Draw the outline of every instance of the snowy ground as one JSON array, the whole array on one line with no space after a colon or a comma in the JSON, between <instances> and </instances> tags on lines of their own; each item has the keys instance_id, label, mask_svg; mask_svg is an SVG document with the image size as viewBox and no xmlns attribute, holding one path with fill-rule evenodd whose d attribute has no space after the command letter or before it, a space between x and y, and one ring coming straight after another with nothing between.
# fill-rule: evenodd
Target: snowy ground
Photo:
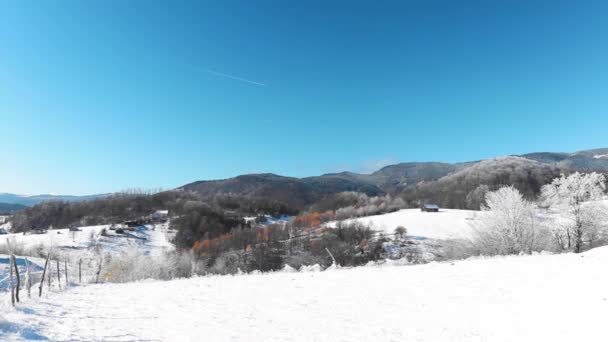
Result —
<instances>
[{"instance_id":1,"label":"snowy ground","mask_svg":"<svg viewBox=\"0 0 608 342\"><path fill-rule=\"evenodd\" d=\"M409 236L436 239L445 239L464 238L469 236L472 228L472 224L481 212L469 210L443 209L436 213L430 212L421 212L420 209L406 209L395 212L381 215L370 216L354 219L355 220L370 225L375 229L391 235L398 226L402 226L406 228Z\"/></svg>"},{"instance_id":2,"label":"snowy ground","mask_svg":"<svg viewBox=\"0 0 608 342\"><path fill-rule=\"evenodd\" d=\"M12 241L16 248L16 255L30 255L29 260L33 265L32 272L40 269L44 264L45 259L39 257L47 254L50 247L61 254L61 259L67 261L70 273L76 274L78 261L82 260L83 273L90 275L91 269L97 267L98 258L95 249L91 247L93 241L101 247L101 251L104 255L123 252L135 247L142 250L146 254L154 255L175 248L170 241L172 234L166 224L147 225L138 227L133 231L128 231L124 234L118 234L109 229L109 225L79 227L80 231L71 232L67 229L56 229L50 230L45 234L25 234L19 233L0 235L0 247L6 254L8 241ZM0 254L0 292L8 290L8 274L9 270L8 255ZM25 273L25 265L20 263L20 273ZM100 233L105 229L106 235Z\"/></svg>"},{"instance_id":3,"label":"snowy ground","mask_svg":"<svg viewBox=\"0 0 608 342\"><path fill-rule=\"evenodd\" d=\"M75 231L71 232L67 229L56 229L50 230L45 234L29 234L17 233L0 235L0 246L5 245L9 239L13 240L18 246L30 249L43 247L47 248L51 246L60 250L69 252L88 248L93 239L99 242L106 251L118 251L123 249L128 246L135 244L152 253L161 250L173 247L169 240L169 236L168 223L163 224L149 225L137 227L135 231L131 232L127 231L128 235L118 234L111 230L109 225L79 227L79 231ZM105 229L108 236L101 236L101 231Z\"/></svg>"},{"instance_id":4,"label":"snowy ground","mask_svg":"<svg viewBox=\"0 0 608 342\"><path fill-rule=\"evenodd\" d=\"M29 300L12 310L5 301L3 310L4 322L0 323L0 340L5 341L40 340L65 341L198 341L202 338L211 341L557 341L605 341L605 318L608 314L608 273L603 271L608 263L608 246L582 254L515 256L410 266L370 266L351 269L334 269L318 273L279 273L231 276L219 276L162 282L155 281L121 284L90 285L71 288L67 291Z\"/></svg>"},{"instance_id":5,"label":"snowy ground","mask_svg":"<svg viewBox=\"0 0 608 342\"><path fill-rule=\"evenodd\" d=\"M8 223L9 216L0 216L0 232L6 232L10 231L11 227L11 225L9 221Z\"/></svg>"}]
</instances>

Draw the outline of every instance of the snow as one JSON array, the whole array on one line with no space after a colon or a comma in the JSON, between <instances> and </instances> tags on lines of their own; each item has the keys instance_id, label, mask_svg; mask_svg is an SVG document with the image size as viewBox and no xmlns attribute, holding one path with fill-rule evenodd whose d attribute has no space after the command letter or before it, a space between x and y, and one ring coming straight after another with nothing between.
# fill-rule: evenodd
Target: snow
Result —
<instances>
[{"instance_id":1,"label":"snow","mask_svg":"<svg viewBox=\"0 0 608 342\"><path fill-rule=\"evenodd\" d=\"M8 291L10 282L9 280L10 266L10 255L0 254L0 291ZM30 270L30 275L41 274L43 269L44 260L37 258L27 257L27 265ZM22 257L16 257L17 264L19 271L21 275L25 275L26 271L26 258ZM14 285L17 282L14 280Z\"/></svg>"},{"instance_id":2,"label":"snow","mask_svg":"<svg viewBox=\"0 0 608 342\"><path fill-rule=\"evenodd\" d=\"M163 224L149 225L140 226L133 232L127 232L131 238L117 234L110 230L110 225L104 225L80 227L78 231L70 232L69 229L56 229L48 230L46 234L16 233L0 235L0 246L6 244L9 239L14 240L15 243L26 248L37 248L41 246L47 248L51 246L68 252L71 251L83 250L89 247L92 233L98 240L105 251L119 251L136 243L148 252L152 253L161 250L174 248L169 240L168 223ZM105 229L107 236L101 236L101 232Z\"/></svg>"},{"instance_id":3,"label":"snow","mask_svg":"<svg viewBox=\"0 0 608 342\"><path fill-rule=\"evenodd\" d=\"M608 154L602 154L600 155L594 155L593 158L597 159L601 159L608 158Z\"/></svg>"},{"instance_id":4,"label":"snow","mask_svg":"<svg viewBox=\"0 0 608 342\"><path fill-rule=\"evenodd\" d=\"M87 285L30 299L12 309L5 298L2 310L5 321L0 322L0 341L42 340L69 341L198 341L202 338L211 341L485 341L599 341L605 336L605 318L608 314L608 273L603 271L608 261L608 247L602 247L583 254L513 256L411 266L370 266L348 269L332 269L321 272L277 273L229 276L216 276L168 281L146 281L122 284Z\"/></svg>"},{"instance_id":5,"label":"snow","mask_svg":"<svg viewBox=\"0 0 608 342\"><path fill-rule=\"evenodd\" d=\"M2 233L3 234L6 232L10 231L11 227L11 223L7 220L11 217L9 216L0 216L0 230Z\"/></svg>"},{"instance_id":6,"label":"snow","mask_svg":"<svg viewBox=\"0 0 608 342\"><path fill-rule=\"evenodd\" d=\"M409 236L436 239L452 239L465 238L469 236L472 230L472 224L481 212L469 210L442 209L438 212L423 212L418 209L405 209L396 212L380 215L369 216L346 221L349 222L354 220L370 225L375 229L391 235L398 226L402 226L406 228ZM334 227L335 222L327 224Z\"/></svg>"},{"instance_id":7,"label":"snow","mask_svg":"<svg viewBox=\"0 0 608 342\"><path fill-rule=\"evenodd\" d=\"M92 236L105 255L110 254L118 254L122 252L129 251L134 247L142 250L145 255L157 255L175 248L170 241L172 235L167 222L162 224L146 225L135 228L135 231L128 231L124 234L117 234L111 230L109 225L78 227L79 231L70 232L69 229L56 229L50 230L45 234L29 234L17 233L0 235L0 247L6 252L8 241L13 241L18 254L24 250L30 255L45 256L49 249L61 251L62 258L68 261L70 270L74 271L77 260L83 259L83 273L87 275L92 267L91 260L96 259L95 250L91 248L91 240ZM0 253L0 292L8 290L8 281L6 275L8 271L8 262L4 263ZM44 265L44 259L29 257L30 261L39 266ZM104 229L107 231L105 236L100 234Z\"/></svg>"}]
</instances>

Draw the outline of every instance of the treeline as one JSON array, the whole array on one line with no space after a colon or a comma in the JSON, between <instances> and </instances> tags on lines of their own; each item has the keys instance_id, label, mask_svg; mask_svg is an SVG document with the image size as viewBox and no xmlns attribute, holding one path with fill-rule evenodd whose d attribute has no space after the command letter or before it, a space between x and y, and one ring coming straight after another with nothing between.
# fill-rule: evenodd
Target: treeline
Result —
<instances>
[{"instance_id":1,"label":"treeline","mask_svg":"<svg viewBox=\"0 0 608 342\"><path fill-rule=\"evenodd\" d=\"M478 210L481 206L486 193L497 189L503 186L509 185L520 191L525 198L534 199L540 194L542 186L551 182L554 178L559 176L559 169L521 157L506 157L482 161L470 167L432 182L419 184L415 188L405 192L401 196L410 208L425 203L434 203L446 208L461 209L471 209Z\"/></svg>"},{"instance_id":2,"label":"treeline","mask_svg":"<svg viewBox=\"0 0 608 342\"><path fill-rule=\"evenodd\" d=\"M28 231L34 227L45 228L64 228L70 226L84 226L115 223L138 219L146 216L157 210L169 210L171 216L179 217L184 215L185 219L197 217L193 213L198 211L200 217L209 216L209 221L213 221L213 217L235 217L260 214L283 215L281 214L294 215L297 211L271 199L253 198L244 196L222 195L212 196L203 198L194 193L183 191L166 191L152 194L148 193L119 193L106 197L88 201L77 202L55 201L44 202L16 213L11 219L13 232ZM193 234L196 238L201 237L204 233ZM194 228L190 231L199 231Z\"/></svg>"},{"instance_id":3,"label":"treeline","mask_svg":"<svg viewBox=\"0 0 608 342\"><path fill-rule=\"evenodd\" d=\"M307 227L298 227L291 223L284 225L271 225L260 228L238 228L214 238L204 239L198 241L192 246L192 250L199 259L200 267L207 273L224 274L242 272L279 270L287 266L298 269L304 266L318 265L325 268L335 263L338 266L355 266L381 259L384 254L383 244L386 240L382 238L374 238L374 231L364 225L356 223L338 223L335 228L318 227L314 232Z\"/></svg>"},{"instance_id":4,"label":"treeline","mask_svg":"<svg viewBox=\"0 0 608 342\"><path fill-rule=\"evenodd\" d=\"M329 211L333 212L333 216L330 220L342 220L350 218L382 214L396 211L407 207L406 202L399 196L388 195L380 196L369 196L363 193L353 192L344 192L329 196L319 202L311 207L310 212L320 212L325 213Z\"/></svg>"},{"instance_id":5,"label":"treeline","mask_svg":"<svg viewBox=\"0 0 608 342\"><path fill-rule=\"evenodd\" d=\"M179 231L175 241L182 249L189 247L199 259L200 267L210 273L228 273L277 270L287 266L297 269L303 266L317 265L327 267L333 264L340 266L356 266L388 257L383 244L389 240L382 236L377 236L371 228L356 221L348 222L341 220L355 217L386 213L404 208L406 203L400 198L389 195L372 197L356 192L345 192L329 196L312 206L310 210L295 217L287 223L262 226L253 226L234 221L227 221L210 213L201 214L205 208L199 208L171 222ZM323 224L331 221L338 221L331 227Z\"/></svg>"},{"instance_id":6,"label":"treeline","mask_svg":"<svg viewBox=\"0 0 608 342\"><path fill-rule=\"evenodd\" d=\"M577 172L567 176L563 175L542 187L540 200L547 211L539 213L538 204L525 198L518 190L509 185L488 193L485 200L487 204L474 230L471 242L477 254L492 255L521 254L545 251L558 252L580 252L608 243L608 216L605 205L602 200L606 194L606 178L599 173L581 174ZM555 214L549 215L551 209Z\"/></svg>"}]
</instances>

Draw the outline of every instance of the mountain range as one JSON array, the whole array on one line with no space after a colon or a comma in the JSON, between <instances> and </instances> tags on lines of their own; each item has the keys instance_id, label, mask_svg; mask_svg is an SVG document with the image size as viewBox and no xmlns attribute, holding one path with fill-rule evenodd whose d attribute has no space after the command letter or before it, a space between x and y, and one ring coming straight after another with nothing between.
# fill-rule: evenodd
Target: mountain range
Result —
<instances>
[{"instance_id":1,"label":"mountain range","mask_svg":"<svg viewBox=\"0 0 608 342\"><path fill-rule=\"evenodd\" d=\"M7 193L0 193L0 203L9 204L15 204L25 206L31 206L46 201L58 200L65 201L73 202L89 200L107 196L110 194L84 195L86 196L62 195L53 195L49 194L33 195L23 195Z\"/></svg>"},{"instance_id":2,"label":"mountain range","mask_svg":"<svg viewBox=\"0 0 608 342\"><path fill-rule=\"evenodd\" d=\"M283 176L270 173L248 174L221 180L198 181L181 186L176 190L193 191L205 197L221 194L269 198L289 205L295 208L303 208L329 195L345 191L363 192L370 196L413 192L412 198L420 197L441 203L445 205L458 207L466 195L480 185L512 184L517 186L525 193L535 193L544 184L561 172L592 171L608 172L608 147L571 153L557 152L539 152L460 163L426 162L407 162L386 166L370 174L349 172L331 173L318 176L299 178ZM108 194L81 196L42 195L28 196L0 193L0 203L30 206L48 200L81 201L107 196ZM449 200L455 196L456 200Z\"/></svg>"},{"instance_id":3,"label":"mountain range","mask_svg":"<svg viewBox=\"0 0 608 342\"><path fill-rule=\"evenodd\" d=\"M450 205L451 201L446 201L444 196L440 198L435 194L445 192L435 185L442 184L446 188L453 188L456 193L471 191L481 184L493 185L500 184L518 185L522 192L532 194L537 192L542 184L546 183L561 172L584 171L608 172L608 147L571 153L553 152L540 152L459 163L425 162L409 162L386 166L370 174L363 174L351 172L332 173L312 177L298 178L281 176L269 173L243 175L223 180L199 181L184 185L177 189L196 192L204 196L220 194L231 194L258 197L267 197L300 208L315 202L328 195L344 191L356 191L365 193L371 196L377 195L401 193L415 190L416 195L420 197L421 190L426 199ZM459 197L465 198L466 192Z\"/></svg>"}]
</instances>

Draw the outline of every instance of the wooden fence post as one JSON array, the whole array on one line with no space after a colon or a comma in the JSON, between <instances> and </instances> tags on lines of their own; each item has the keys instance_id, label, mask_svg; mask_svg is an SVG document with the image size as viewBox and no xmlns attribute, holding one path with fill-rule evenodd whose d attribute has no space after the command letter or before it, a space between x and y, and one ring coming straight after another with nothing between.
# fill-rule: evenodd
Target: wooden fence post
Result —
<instances>
[{"instance_id":1,"label":"wooden fence post","mask_svg":"<svg viewBox=\"0 0 608 342\"><path fill-rule=\"evenodd\" d=\"M29 263L27 258L25 258L26 273L25 276L26 278L25 283L26 289L27 287L28 298L31 298L31 281L30 272Z\"/></svg>"},{"instance_id":2,"label":"wooden fence post","mask_svg":"<svg viewBox=\"0 0 608 342\"><path fill-rule=\"evenodd\" d=\"M67 260L68 259L64 260L65 279L66 283L66 289L67 289L69 281L68 278L68 271Z\"/></svg>"},{"instance_id":3,"label":"wooden fence post","mask_svg":"<svg viewBox=\"0 0 608 342\"><path fill-rule=\"evenodd\" d=\"M80 257L79 262L79 283L82 283L81 270L82 260Z\"/></svg>"},{"instance_id":4,"label":"wooden fence post","mask_svg":"<svg viewBox=\"0 0 608 342\"><path fill-rule=\"evenodd\" d=\"M49 292L51 290L52 274L52 263L49 259L49 265L47 277L47 282Z\"/></svg>"},{"instance_id":5,"label":"wooden fence post","mask_svg":"<svg viewBox=\"0 0 608 342\"><path fill-rule=\"evenodd\" d=\"M45 265L43 271L39 287L39 298L40 296L41 298L44 281L44 280L48 265L50 257L50 253L49 253L46 259Z\"/></svg>"},{"instance_id":6,"label":"wooden fence post","mask_svg":"<svg viewBox=\"0 0 608 342\"><path fill-rule=\"evenodd\" d=\"M20 276L18 268L16 256L12 255L12 259L15 270L16 280L16 289L15 298L17 303L21 302L20 301L19 296L20 287L21 283L20 280Z\"/></svg>"},{"instance_id":7,"label":"wooden fence post","mask_svg":"<svg viewBox=\"0 0 608 342\"><path fill-rule=\"evenodd\" d=\"M103 256L102 254L100 257L98 269L96 273L96 278L95 283L98 283L99 281L99 276L101 272L102 268Z\"/></svg>"},{"instance_id":8,"label":"wooden fence post","mask_svg":"<svg viewBox=\"0 0 608 342\"><path fill-rule=\"evenodd\" d=\"M15 305L15 293L13 281L13 276L12 257L13 259L12 253L9 258L9 267L10 271L9 284L11 292L11 303L14 308Z\"/></svg>"},{"instance_id":9,"label":"wooden fence post","mask_svg":"<svg viewBox=\"0 0 608 342\"><path fill-rule=\"evenodd\" d=\"M57 271L58 285L60 291L61 289L61 283L60 276L61 278L60 272L59 261L58 258L56 261Z\"/></svg>"}]
</instances>

